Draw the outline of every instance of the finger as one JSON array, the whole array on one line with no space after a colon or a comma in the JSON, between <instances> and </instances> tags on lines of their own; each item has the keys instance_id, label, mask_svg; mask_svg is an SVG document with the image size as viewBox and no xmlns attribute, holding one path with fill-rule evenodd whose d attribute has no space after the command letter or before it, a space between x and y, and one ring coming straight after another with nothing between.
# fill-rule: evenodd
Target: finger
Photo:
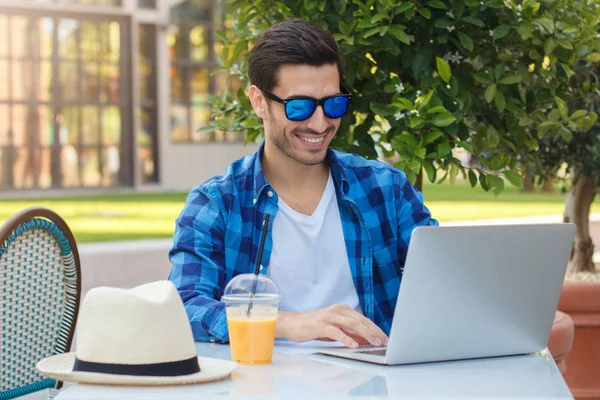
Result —
<instances>
[{"instance_id":1,"label":"finger","mask_svg":"<svg viewBox=\"0 0 600 400\"><path fill-rule=\"evenodd\" d=\"M332 325L327 325L324 329L324 336L328 337L341 343L345 345L350 348L354 349L358 347L358 343L353 339L347 335L340 329Z\"/></svg>"},{"instance_id":2,"label":"finger","mask_svg":"<svg viewBox=\"0 0 600 400\"><path fill-rule=\"evenodd\" d=\"M387 344L388 338L386 334L374 323L369 319L355 310L349 307L342 307L339 312L344 316L352 319L356 321L370 331L374 336L373 340L369 339L370 343L376 346L381 346ZM357 329L351 328L354 332Z\"/></svg>"},{"instance_id":3,"label":"finger","mask_svg":"<svg viewBox=\"0 0 600 400\"><path fill-rule=\"evenodd\" d=\"M350 315L356 315L362 323L364 325L374 333L383 343L383 344L387 344L388 336L372 321L352 308L348 307L347 313L350 313Z\"/></svg>"},{"instance_id":4,"label":"finger","mask_svg":"<svg viewBox=\"0 0 600 400\"><path fill-rule=\"evenodd\" d=\"M318 337L314 340L323 341L331 342L335 341L334 339L326 337Z\"/></svg>"},{"instance_id":5,"label":"finger","mask_svg":"<svg viewBox=\"0 0 600 400\"><path fill-rule=\"evenodd\" d=\"M370 343L365 339L356 334L351 331L345 331L344 329L344 333L350 337L354 340L360 345L369 345Z\"/></svg>"},{"instance_id":6,"label":"finger","mask_svg":"<svg viewBox=\"0 0 600 400\"><path fill-rule=\"evenodd\" d=\"M334 325L339 328L345 331L351 331L355 334L365 339L374 346L380 346L383 344L383 340L372 330L365 324L362 321L358 316L354 315L350 316L342 315L336 315L332 320Z\"/></svg>"}]
</instances>

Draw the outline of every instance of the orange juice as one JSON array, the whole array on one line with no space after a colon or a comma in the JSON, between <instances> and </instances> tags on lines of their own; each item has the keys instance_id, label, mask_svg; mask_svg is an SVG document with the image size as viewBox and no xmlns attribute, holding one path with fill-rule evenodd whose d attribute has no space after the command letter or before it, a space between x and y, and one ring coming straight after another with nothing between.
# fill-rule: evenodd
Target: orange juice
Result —
<instances>
[{"instance_id":1,"label":"orange juice","mask_svg":"<svg viewBox=\"0 0 600 400\"><path fill-rule=\"evenodd\" d=\"M270 363L272 358L275 335L277 308L273 307L265 307L257 306L252 309L250 316L246 316L247 306L241 307L227 307L227 318L232 360L244 364L266 364Z\"/></svg>"}]
</instances>

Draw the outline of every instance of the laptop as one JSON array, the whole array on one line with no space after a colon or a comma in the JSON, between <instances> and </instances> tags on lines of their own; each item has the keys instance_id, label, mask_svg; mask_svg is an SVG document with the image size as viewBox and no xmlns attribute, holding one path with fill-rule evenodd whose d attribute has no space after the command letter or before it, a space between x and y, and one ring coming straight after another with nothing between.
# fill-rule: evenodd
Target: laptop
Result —
<instances>
[{"instance_id":1,"label":"laptop","mask_svg":"<svg viewBox=\"0 0 600 400\"><path fill-rule=\"evenodd\" d=\"M411 237L387 347L331 348L320 348L317 353L380 364L393 365L529 354L544 350L547 345L575 235L575 225L571 223L543 224L477 226L419 227L414 229Z\"/></svg>"}]
</instances>

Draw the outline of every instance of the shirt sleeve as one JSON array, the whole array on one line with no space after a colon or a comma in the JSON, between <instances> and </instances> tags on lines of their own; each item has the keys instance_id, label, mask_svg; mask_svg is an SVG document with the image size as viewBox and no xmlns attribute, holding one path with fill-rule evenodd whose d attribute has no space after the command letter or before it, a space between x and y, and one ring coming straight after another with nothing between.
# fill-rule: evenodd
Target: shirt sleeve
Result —
<instances>
[{"instance_id":1,"label":"shirt sleeve","mask_svg":"<svg viewBox=\"0 0 600 400\"><path fill-rule=\"evenodd\" d=\"M174 235L173 246L169 253L169 258L172 264L172 268L169 278L175 285L183 301L191 326L195 341L210 341L224 343L229 339L224 303L220 301L225 286L224 255L224 243L225 221L220 208L213 196L208 196L206 190L197 188L190 192L185 205L177 219Z\"/></svg>"},{"instance_id":2,"label":"shirt sleeve","mask_svg":"<svg viewBox=\"0 0 600 400\"><path fill-rule=\"evenodd\" d=\"M425 205L422 193L412 186L404 174L401 174L396 184L394 185L400 200L397 202L398 212L398 222L399 220L398 232L399 238L407 245L408 245L412 232L417 226L439 226L438 221L433 218L429 210Z\"/></svg>"}]
</instances>

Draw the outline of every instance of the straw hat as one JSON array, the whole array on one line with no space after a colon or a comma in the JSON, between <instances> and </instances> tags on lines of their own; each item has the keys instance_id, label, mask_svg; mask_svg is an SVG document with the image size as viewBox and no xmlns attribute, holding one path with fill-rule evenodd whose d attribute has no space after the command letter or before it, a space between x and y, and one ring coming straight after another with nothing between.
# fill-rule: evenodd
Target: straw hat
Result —
<instances>
[{"instance_id":1,"label":"straw hat","mask_svg":"<svg viewBox=\"0 0 600 400\"><path fill-rule=\"evenodd\" d=\"M95 384L122 385L168 385L189 384L216 380L228 377L238 364L233 362L196 356L191 328L181 299L173 283L169 281L159 281L128 289L101 287L90 290L82 303L77 324L77 337L76 352L52 356L39 362L36 367L44 375L59 380Z\"/></svg>"}]
</instances>

